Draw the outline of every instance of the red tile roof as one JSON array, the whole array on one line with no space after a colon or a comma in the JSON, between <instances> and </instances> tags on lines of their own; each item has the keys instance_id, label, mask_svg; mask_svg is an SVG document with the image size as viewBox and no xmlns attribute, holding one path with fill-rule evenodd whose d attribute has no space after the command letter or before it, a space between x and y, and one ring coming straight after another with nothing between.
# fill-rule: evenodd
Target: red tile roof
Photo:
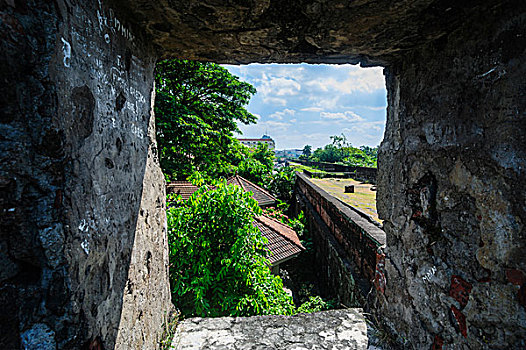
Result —
<instances>
[{"instance_id":1,"label":"red tile roof","mask_svg":"<svg viewBox=\"0 0 526 350\"><path fill-rule=\"evenodd\" d=\"M181 195L182 199L185 200L189 199L189 198L198 188L198 187L186 181L175 181L168 184L167 183L166 190L167 194L176 194Z\"/></svg>"},{"instance_id":2,"label":"red tile roof","mask_svg":"<svg viewBox=\"0 0 526 350\"><path fill-rule=\"evenodd\" d=\"M227 180L227 183L236 185L240 187L245 191L253 193L253 198L257 201L259 206L264 206L275 205L278 200L274 197L264 189L256 185L242 177L238 175L235 175ZM167 184L167 194L175 193L181 195L183 200L187 200L199 187L193 185L189 182L185 181L175 181Z\"/></svg>"},{"instance_id":3,"label":"red tile roof","mask_svg":"<svg viewBox=\"0 0 526 350\"><path fill-rule=\"evenodd\" d=\"M274 265L293 257L297 255L305 249L302 245L295 231L286 225L265 215L261 215L254 219L253 224L261 231L263 236L267 238L268 242L267 247L270 251L269 262ZM237 175L227 180L229 184L235 184L245 190L253 193L253 198L257 200L259 205L275 204L276 199L265 190L240 176ZM173 193L181 195L183 200L186 200L199 188L187 181L175 181L167 184L167 193Z\"/></svg>"},{"instance_id":4,"label":"red tile roof","mask_svg":"<svg viewBox=\"0 0 526 350\"><path fill-rule=\"evenodd\" d=\"M241 187L243 189L248 192L253 192L253 198L258 202L259 206L264 206L275 205L278 200L264 189L247 180L239 175L235 175L227 180L227 184L234 184Z\"/></svg>"},{"instance_id":5,"label":"red tile roof","mask_svg":"<svg viewBox=\"0 0 526 350\"><path fill-rule=\"evenodd\" d=\"M268 258L271 264L272 265L276 265L297 255L305 250L298 237L295 231L286 225L282 223L264 215L256 217L253 223L261 232L263 236L267 238L268 242L267 247L270 251L270 255Z\"/></svg>"}]
</instances>

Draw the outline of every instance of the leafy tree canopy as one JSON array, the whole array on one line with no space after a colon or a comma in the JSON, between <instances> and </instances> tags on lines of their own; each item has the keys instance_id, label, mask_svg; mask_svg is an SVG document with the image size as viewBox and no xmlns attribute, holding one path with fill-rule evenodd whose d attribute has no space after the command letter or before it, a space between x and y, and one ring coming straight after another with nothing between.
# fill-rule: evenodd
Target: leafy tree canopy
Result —
<instances>
[{"instance_id":1,"label":"leafy tree canopy","mask_svg":"<svg viewBox=\"0 0 526 350\"><path fill-rule=\"evenodd\" d=\"M275 156L274 152L268 148L267 144L258 143L257 148L253 149L244 148L246 153L244 159L238 164L237 173L248 180L257 184L260 186L267 188L271 180L271 177Z\"/></svg>"},{"instance_id":2,"label":"leafy tree canopy","mask_svg":"<svg viewBox=\"0 0 526 350\"><path fill-rule=\"evenodd\" d=\"M312 146L310 145L305 145L302 152L302 156L309 157L312 155Z\"/></svg>"},{"instance_id":3,"label":"leafy tree canopy","mask_svg":"<svg viewBox=\"0 0 526 350\"><path fill-rule=\"evenodd\" d=\"M334 163L339 163L347 165L356 166L377 167L377 155L378 147L373 148L366 146L362 146L358 148L353 147L347 140L345 135L341 134L340 136L335 135L330 137L332 142L321 148L316 149L313 153L310 159L316 161Z\"/></svg>"},{"instance_id":4,"label":"leafy tree canopy","mask_svg":"<svg viewBox=\"0 0 526 350\"><path fill-rule=\"evenodd\" d=\"M249 194L237 186L227 184L223 181L216 184L213 189L203 186L184 203L168 209L168 233L170 260L170 278L173 302L187 316L197 315L202 316L277 314L292 314L296 311L291 299L285 292L280 278L271 274L267 258L266 241L253 223L254 215L262 213L257 203Z\"/></svg>"},{"instance_id":5,"label":"leafy tree canopy","mask_svg":"<svg viewBox=\"0 0 526 350\"><path fill-rule=\"evenodd\" d=\"M197 170L209 176L214 177L232 172L232 167L246 157L239 143L233 136L233 132L238 132L237 121L247 124L254 123L257 118L247 111L245 107L256 90L253 86L240 80L215 63L202 63L194 61L172 59L158 63L155 76L156 82L156 95L155 106L157 137L161 166L166 176L171 179L185 179Z\"/></svg>"}]
</instances>

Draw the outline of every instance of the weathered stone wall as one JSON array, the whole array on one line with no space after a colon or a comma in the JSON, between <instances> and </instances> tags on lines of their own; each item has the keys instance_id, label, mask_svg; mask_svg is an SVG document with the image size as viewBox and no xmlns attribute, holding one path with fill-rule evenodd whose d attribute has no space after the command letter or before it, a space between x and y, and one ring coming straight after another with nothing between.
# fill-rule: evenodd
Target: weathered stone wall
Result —
<instances>
[{"instance_id":1,"label":"weathered stone wall","mask_svg":"<svg viewBox=\"0 0 526 350\"><path fill-rule=\"evenodd\" d=\"M526 43L524 6L498 6L493 12L466 19L463 26L446 36L411 52L387 69L386 76L389 102L387 126L379 157L378 209L387 235L386 262L387 285L383 301L384 319L417 349L429 348L433 344L438 348L484 348L521 349L526 346L526 273L525 239L526 207Z\"/></svg>"},{"instance_id":2,"label":"weathered stone wall","mask_svg":"<svg viewBox=\"0 0 526 350\"><path fill-rule=\"evenodd\" d=\"M332 291L344 305L350 306L360 302L364 302L367 295L375 283L378 262L382 263L383 255L382 248L385 243L385 234L380 228L308 180L305 175L297 173L295 186L296 212L303 210L308 221L308 229L313 241L313 246L316 252L316 259L320 279L327 289Z\"/></svg>"},{"instance_id":3,"label":"weathered stone wall","mask_svg":"<svg viewBox=\"0 0 526 350\"><path fill-rule=\"evenodd\" d=\"M214 318L192 318L182 321L178 326L172 345L172 350L240 350L251 349L302 350L316 349L321 350L364 350L368 349L368 329L362 309L356 309L333 310L289 316L222 317Z\"/></svg>"},{"instance_id":4,"label":"weathered stone wall","mask_svg":"<svg viewBox=\"0 0 526 350\"><path fill-rule=\"evenodd\" d=\"M154 123L151 111L155 57L146 39L119 16L119 12L95 1L38 1L30 3L19 1L1 1L0 46L0 64L3 82L0 87L2 113L0 123L1 133L0 208L1 212L0 273L1 344L6 348L67 349L99 344L106 349L155 348L165 313L171 308L167 276L167 249L164 207L164 183L156 157Z\"/></svg>"},{"instance_id":5,"label":"weathered stone wall","mask_svg":"<svg viewBox=\"0 0 526 350\"><path fill-rule=\"evenodd\" d=\"M105 348L154 347L157 330L169 300L166 276L166 244L163 231L163 185L154 154L153 127L150 110L155 55L149 43L160 49L160 55L230 62L296 62L381 64L386 66L389 106L386 132L379 159L379 210L388 238L384 273L387 285L378 301L386 322L415 348L446 345L456 348L521 348L526 337L525 195L526 136L525 38L526 6L523 0L454 1L416 0L399 2L319 0L226 2L110 0L114 10L98 1L0 1L0 109L0 213L0 310L1 342L5 347L76 348L99 336Z\"/></svg>"}]
</instances>

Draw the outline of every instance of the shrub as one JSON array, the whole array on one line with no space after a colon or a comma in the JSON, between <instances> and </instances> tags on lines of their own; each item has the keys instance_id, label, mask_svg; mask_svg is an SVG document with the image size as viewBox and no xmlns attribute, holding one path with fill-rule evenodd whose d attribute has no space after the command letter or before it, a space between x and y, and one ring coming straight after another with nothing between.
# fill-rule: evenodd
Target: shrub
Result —
<instances>
[{"instance_id":1,"label":"shrub","mask_svg":"<svg viewBox=\"0 0 526 350\"><path fill-rule=\"evenodd\" d=\"M325 301L319 296L310 296L308 300L309 301L304 302L297 310L298 313L310 313L317 312L334 308L334 302L332 301Z\"/></svg>"},{"instance_id":2,"label":"shrub","mask_svg":"<svg viewBox=\"0 0 526 350\"><path fill-rule=\"evenodd\" d=\"M273 174L269 184L268 185L268 190L281 201L288 202L292 199L293 195L295 181L295 177L296 177L294 168L288 166L282 168L278 170Z\"/></svg>"},{"instance_id":3,"label":"shrub","mask_svg":"<svg viewBox=\"0 0 526 350\"><path fill-rule=\"evenodd\" d=\"M282 314L289 315L295 312L291 297L284 292L281 278L271 275L266 256L268 252L264 246L266 242L257 228L253 226L253 217L262 213L257 203L249 194L236 186L220 182L212 189L204 185L190 197L188 201L168 209L168 231L170 262L170 278L173 303L187 316L204 316Z\"/></svg>"}]
</instances>

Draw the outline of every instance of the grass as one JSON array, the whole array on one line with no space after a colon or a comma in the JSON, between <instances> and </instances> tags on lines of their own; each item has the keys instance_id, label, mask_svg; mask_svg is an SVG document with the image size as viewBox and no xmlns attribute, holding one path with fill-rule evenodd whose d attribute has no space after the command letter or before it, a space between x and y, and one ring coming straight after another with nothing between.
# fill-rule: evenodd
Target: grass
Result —
<instances>
[{"instance_id":1,"label":"grass","mask_svg":"<svg viewBox=\"0 0 526 350\"><path fill-rule=\"evenodd\" d=\"M179 313L173 312L172 315L168 316L166 320L163 325L163 333L160 340L159 345L159 350L169 350L171 347L174 335L175 335L177 326L179 322Z\"/></svg>"},{"instance_id":2,"label":"grass","mask_svg":"<svg viewBox=\"0 0 526 350\"><path fill-rule=\"evenodd\" d=\"M297 170L301 170L301 171L305 170L313 172L324 172L324 171L300 164L299 163L289 162L289 166Z\"/></svg>"},{"instance_id":3,"label":"grass","mask_svg":"<svg viewBox=\"0 0 526 350\"><path fill-rule=\"evenodd\" d=\"M338 176L342 176L346 173L340 172L327 172L322 170L296 163L290 162L289 163L290 167L294 168L296 170L301 171L305 170L310 171L313 175L314 177L318 176L324 178L329 177L332 175Z\"/></svg>"},{"instance_id":4,"label":"grass","mask_svg":"<svg viewBox=\"0 0 526 350\"><path fill-rule=\"evenodd\" d=\"M312 182L333 196L371 216L374 220L380 223L382 222L378 217L376 206L376 191L371 191L372 185L362 183L352 179L339 179L327 178L321 179L311 178ZM355 193L344 193L345 186L349 185L355 185Z\"/></svg>"}]
</instances>

